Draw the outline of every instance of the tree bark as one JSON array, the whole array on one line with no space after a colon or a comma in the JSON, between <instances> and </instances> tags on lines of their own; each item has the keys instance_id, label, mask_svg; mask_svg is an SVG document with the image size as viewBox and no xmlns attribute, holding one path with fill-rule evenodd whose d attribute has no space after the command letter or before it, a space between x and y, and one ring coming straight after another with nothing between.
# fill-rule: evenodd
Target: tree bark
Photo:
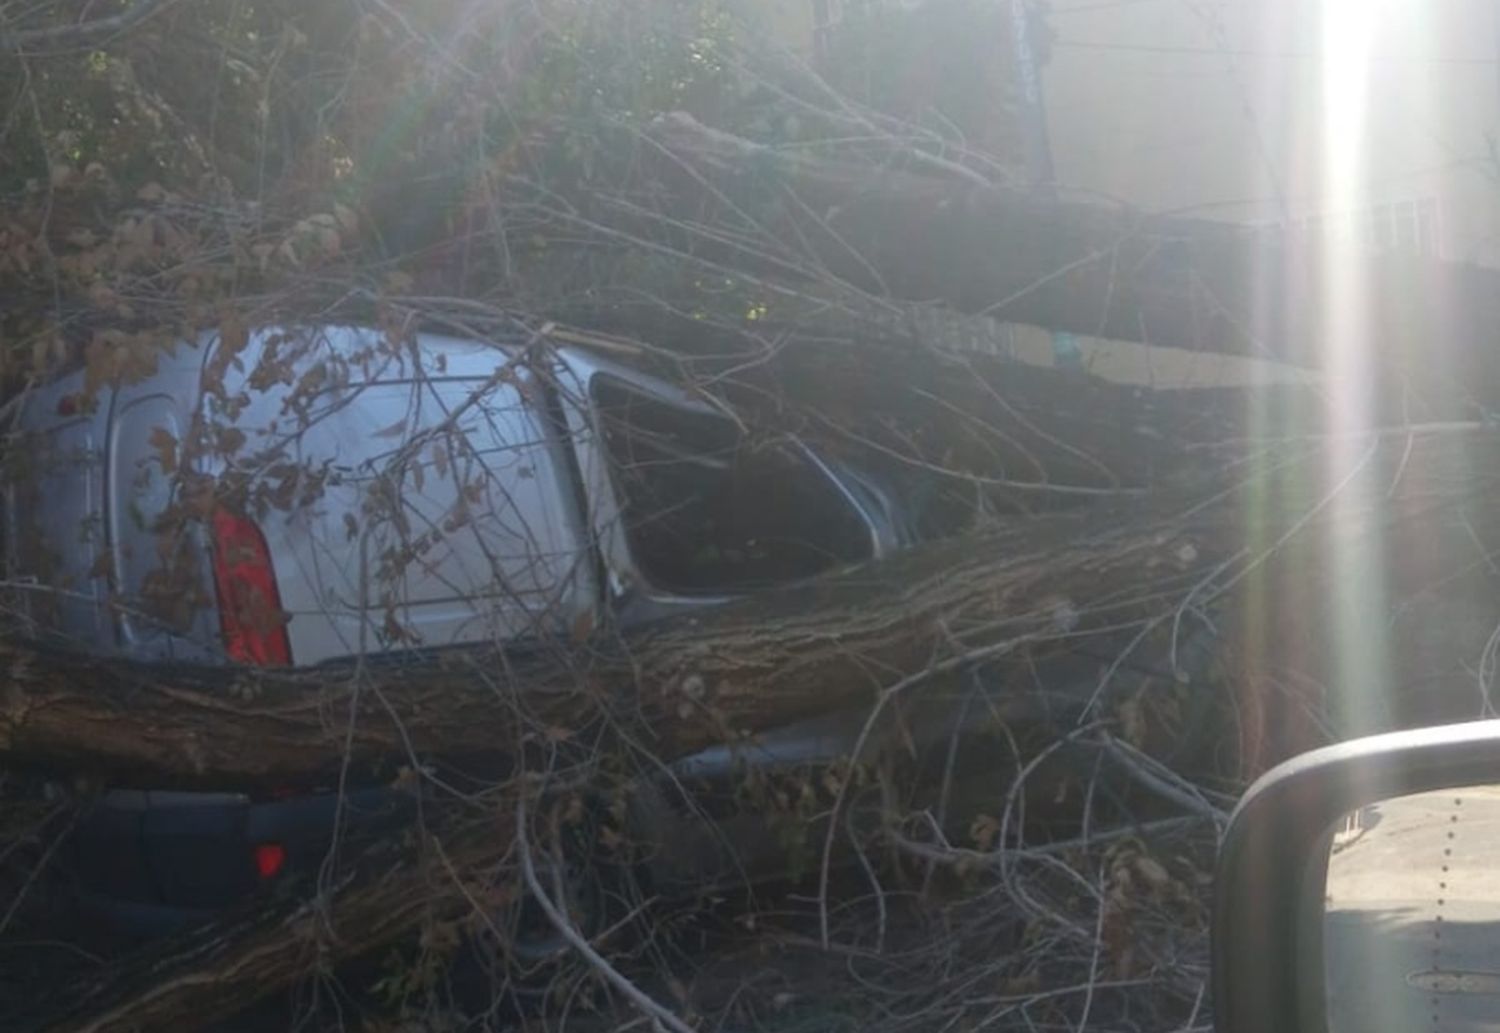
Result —
<instances>
[{"instance_id":1,"label":"tree bark","mask_svg":"<svg viewBox=\"0 0 1500 1033\"><path fill-rule=\"evenodd\" d=\"M446 754L517 753L526 742L590 741L601 728L624 728L664 760L810 715L872 701L880 690L1050 642L1079 640L1095 628L1173 615L1189 596L1202 606L1204 586L1252 559L1257 542L1286 567L1307 587L1336 574L1318 536L1333 515L1345 535L1385 534L1373 556L1397 600L1418 589L1439 563L1415 564L1414 555L1473 564L1470 530L1500 501L1493 461L1482 431L1418 434L1376 442L1334 492L1318 459L1282 460L1260 476L1204 500L1204 492L1009 521L1005 530L916 549L872 565L625 632L509 650L466 648L405 661L388 658L290 671L140 665L46 652L15 641L4 643L7 677L0 694L0 751L8 760L111 773L159 785L294 783L329 772L346 759L363 770L383 762L423 763ZM1419 547L1396 551L1391 544L1409 539Z\"/></svg>"},{"instance_id":2,"label":"tree bark","mask_svg":"<svg viewBox=\"0 0 1500 1033\"><path fill-rule=\"evenodd\" d=\"M265 784L324 774L347 755L357 766L394 758L410 763L445 753L513 750L525 736L581 736L599 721L624 721L650 736L653 749L665 758L870 697L889 672L919 672L956 661L970 651L1004 652L1004 646L1072 632L1073 613L1166 600L1233 547L1232 522L1216 511L1180 526L1147 517L1058 516L1019 522L1008 532L926 548L824 580L768 593L673 621L583 641L539 644L525 651L463 648L409 662L386 659L290 671L171 667L92 659L6 642L7 677L0 714L0 751L11 760L76 769L101 769L163 784ZM1196 559L1180 565L1173 558L1186 542L1195 541Z\"/></svg>"},{"instance_id":3,"label":"tree bark","mask_svg":"<svg viewBox=\"0 0 1500 1033\"><path fill-rule=\"evenodd\" d=\"M1436 591L1483 566L1474 553L1494 546L1464 537L1500 518L1500 466L1480 448L1489 436L1436 432L1370 447L1351 469L1329 473L1321 459L1274 463L1261 476L1216 497L1018 521L1010 530L912 552L882 564L752 599L586 649L521 657L475 650L425 666L364 672L241 673L255 698L229 697L221 674L123 667L7 647L6 745L10 756L124 767L165 780L298 776L340 756L347 743L358 761L400 754L407 739L420 754L486 748L604 721L625 723L637 740L662 758L841 705L870 707L982 663L1052 646L1072 650L1088 635L1156 628L1171 639L1175 621L1216 623L1226 670L1221 680L1192 683L1235 707L1244 681L1284 682L1288 670L1337 687L1338 665L1348 659L1326 633L1330 607L1364 601L1376 583L1387 589L1373 612L1381 616L1418 592ZM503 801L483 813L447 807L424 828L425 851L398 841L359 857L351 874L312 905L282 902L180 939L71 990L67 1007L23 1028L107 1030L207 1022L312 972L393 940L425 920L448 921L472 903L460 876L504 873L516 832ZM1369 568L1349 572L1329 545L1332 524L1343 539L1376 547ZM1328 702L1374 720L1379 686L1355 686L1352 697ZM1422 676L1421 662L1390 650L1391 664ZM1496 615L1485 614L1469 646L1480 650ZM352 733L343 723L356 690L361 702ZM1007 696L1023 706L1028 692L1017 681ZM1072 716L1099 682L1088 678ZM1114 714L1114 697L1105 697L1097 717ZM514 803L515 783L495 797Z\"/></svg>"},{"instance_id":4,"label":"tree bark","mask_svg":"<svg viewBox=\"0 0 1500 1033\"><path fill-rule=\"evenodd\" d=\"M1297 383L1159 388L1150 385L1117 383L1080 371L1035 366L982 351L940 347L916 333L822 313L782 301L750 326L688 317L671 305L632 306L618 305L607 287L600 301L572 301L567 315L581 324L642 342L642 350L666 350L678 364L663 374L720 393L756 426L801 435L823 447L868 445L903 464L941 470L992 488L991 497L1024 513L1130 489L1145 489L1216 477L1227 455L1253 446L1252 438L1319 432L1325 399L1313 386ZM669 298L689 286L647 282L655 277L617 280L597 262L590 270L640 295L654 289Z\"/></svg>"}]
</instances>

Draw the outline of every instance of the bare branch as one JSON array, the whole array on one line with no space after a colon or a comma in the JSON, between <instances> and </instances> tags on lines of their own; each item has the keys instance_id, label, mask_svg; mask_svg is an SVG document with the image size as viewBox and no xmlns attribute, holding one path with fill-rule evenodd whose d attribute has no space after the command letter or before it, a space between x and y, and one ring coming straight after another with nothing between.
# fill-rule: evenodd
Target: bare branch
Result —
<instances>
[{"instance_id":1,"label":"bare branch","mask_svg":"<svg viewBox=\"0 0 1500 1033\"><path fill-rule=\"evenodd\" d=\"M521 869L528 891L559 934L612 986L622 993L640 1010L674 1033L692 1033L691 1027L627 979L583 937L542 887L534 867L527 834L524 793L517 798L515 831Z\"/></svg>"},{"instance_id":2,"label":"bare branch","mask_svg":"<svg viewBox=\"0 0 1500 1033\"><path fill-rule=\"evenodd\" d=\"M137 0L134 4L118 14L71 25L0 32L0 51L16 52L55 51L97 46L133 29L148 18L177 0Z\"/></svg>"}]
</instances>

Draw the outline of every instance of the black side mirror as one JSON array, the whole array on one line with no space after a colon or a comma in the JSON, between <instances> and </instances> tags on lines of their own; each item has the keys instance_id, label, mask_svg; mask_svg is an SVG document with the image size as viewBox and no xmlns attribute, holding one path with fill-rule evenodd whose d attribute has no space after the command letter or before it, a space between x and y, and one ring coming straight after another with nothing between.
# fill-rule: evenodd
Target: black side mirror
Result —
<instances>
[{"instance_id":1,"label":"black side mirror","mask_svg":"<svg viewBox=\"0 0 1500 1033\"><path fill-rule=\"evenodd\" d=\"M1222 1033L1350 1033L1500 1030L1500 721L1485 721L1376 736L1315 751L1281 765L1252 785L1233 815L1222 846L1216 880L1212 948L1216 1027Z\"/></svg>"}]
</instances>

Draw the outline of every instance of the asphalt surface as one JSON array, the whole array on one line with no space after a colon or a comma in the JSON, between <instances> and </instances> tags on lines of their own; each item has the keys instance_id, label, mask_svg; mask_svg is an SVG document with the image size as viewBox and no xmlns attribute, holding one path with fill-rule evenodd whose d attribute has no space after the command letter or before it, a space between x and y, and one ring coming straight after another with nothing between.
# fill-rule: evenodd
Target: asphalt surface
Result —
<instances>
[{"instance_id":1,"label":"asphalt surface","mask_svg":"<svg viewBox=\"0 0 1500 1033\"><path fill-rule=\"evenodd\" d=\"M1500 1031L1500 788L1496 786L1403 797L1368 808L1335 837L1329 863L1324 925L1325 989L1330 1033L1461 1033Z\"/></svg>"}]
</instances>

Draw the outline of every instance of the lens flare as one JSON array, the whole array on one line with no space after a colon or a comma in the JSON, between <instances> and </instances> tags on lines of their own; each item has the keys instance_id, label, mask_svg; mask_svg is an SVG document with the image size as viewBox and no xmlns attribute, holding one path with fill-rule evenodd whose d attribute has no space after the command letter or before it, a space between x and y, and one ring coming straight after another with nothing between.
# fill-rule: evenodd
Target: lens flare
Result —
<instances>
[{"instance_id":1,"label":"lens flare","mask_svg":"<svg viewBox=\"0 0 1500 1033\"><path fill-rule=\"evenodd\" d=\"M1369 208L1368 104L1372 53L1386 4L1369 0L1323 0L1321 15L1321 207L1330 214L1321 220L1321 239L1316 241L1322 297L1326 413L1325 487L1332 495L1324 545L1332 562L1326 605L1332 637L1331 701L1336 722L1349 735L1374 730L1389 698L1384 633L1386 601L1382 541L1373 519L1385 491L1374 462L1375 356L1370 351L1371 288L1358 215Z\"/></svg>"}]
</instances>

